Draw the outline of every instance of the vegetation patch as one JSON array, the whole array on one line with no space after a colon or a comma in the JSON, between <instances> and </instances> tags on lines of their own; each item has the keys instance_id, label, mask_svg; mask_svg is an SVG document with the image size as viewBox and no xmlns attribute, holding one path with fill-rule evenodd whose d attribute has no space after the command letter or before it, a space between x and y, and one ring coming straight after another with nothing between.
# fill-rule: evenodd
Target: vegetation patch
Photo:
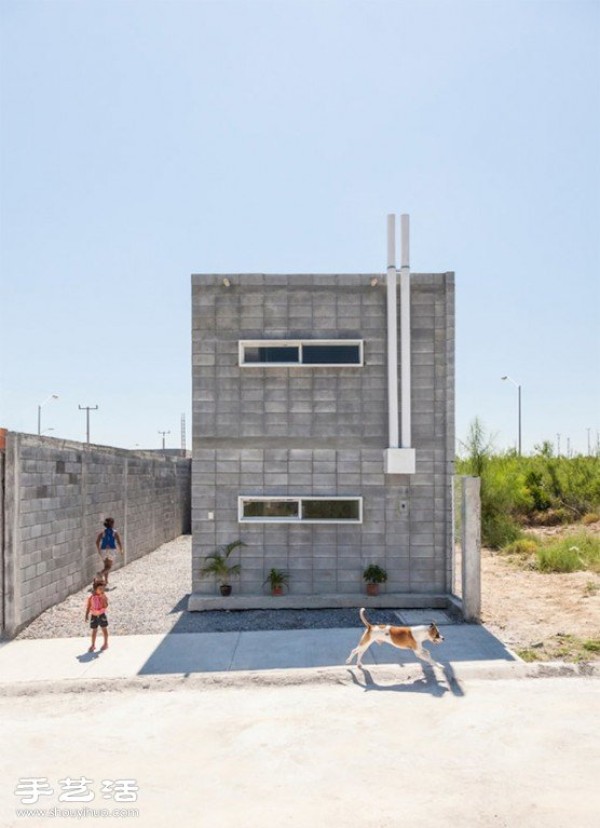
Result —
<instances>
[{"instance_id":1,"label":"vegetation patch","mask_svg":"<svg viewBox=\"0 0 600 828\"><path fill-rule=\"evenodd\" d=\"M536 567L543 572L562 572L587 571L600 572L600 539L590 533L582 532L566 536L544 544L536 550Z\"/></svg>"},{"instance_id":2,"label":"vegetation patch","mask_svg":"<svg viewBox=\"0 0 600 828\"><path fill-rule=\"evenodd\" d=\"M525 649L517 649L516 654L524 661L528 663L535 662L535 661L544 660L539 650L528 648Z\"/></svg>"},{"instance_id":3,"label":"vegetation patch","mask_svg":"<svg viewBox=\"0 0 600 828\"><path fill-rule=\"evenodd\" d=\"M524 661L529 663L537 661L563 661L575 663L600 659L600 639L596 638L590 639L582 639L575 636L559 633L543 642L539 642L527 648L516 650L516 654Z\"/></svg>"},{"instance_id":4,"label":"vegetation patch","mask_svg":"<svg viewBox=\"0 0 600 828\"><path fill-rule=\"evenodd\" d=\"M528 557L536 554L541 543L536 539L530 538L522 538L512 542L501 549L502 554L509 556Z\"/></svg>"},{"instance_id":5,"label":"vegetation patch","mask_svg":"<svg viewBox=\"0 0 600 828\"><path fill-rule=\"evenodd\" d=\"M461 443L461 454L456 463L457 475L479 476L481 483L481 516L483 544L492 549L502 549L521 537L523 528L535 526L559 526L580 521L586 526L597 522L600 511L600 457L593 455L567 457L554 455L552 445L549 441L535 447L534 454L519 456L515 450L499 453L494 450L492 442L479 419L472 422L466 441Z\"/></svg>"}]
</instances>

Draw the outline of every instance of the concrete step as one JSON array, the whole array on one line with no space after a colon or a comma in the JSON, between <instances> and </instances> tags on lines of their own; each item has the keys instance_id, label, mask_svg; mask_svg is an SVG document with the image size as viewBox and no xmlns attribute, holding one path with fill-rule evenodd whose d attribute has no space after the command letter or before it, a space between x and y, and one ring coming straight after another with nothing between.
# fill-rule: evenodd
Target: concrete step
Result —
<instances>
[{"instance_id":1,"label":"concrete step","mask_svg":"<svg viewBox=\"0 0 600 828\"><path fill-rule=\"evenodd\" d=\"M231 595L226 597L202 594L195 592L189 596L187 610L194 612L213 610L285 609L319 609L342 608L391 608L396 609L413 608L430 609L434 608L445 609L450 605L450 596L443 594L413 593L383 593L377 596L369 596L362 594L344 594L303 595L289 594L275 597L270 595Z\"/></svg>"}]
</instances>

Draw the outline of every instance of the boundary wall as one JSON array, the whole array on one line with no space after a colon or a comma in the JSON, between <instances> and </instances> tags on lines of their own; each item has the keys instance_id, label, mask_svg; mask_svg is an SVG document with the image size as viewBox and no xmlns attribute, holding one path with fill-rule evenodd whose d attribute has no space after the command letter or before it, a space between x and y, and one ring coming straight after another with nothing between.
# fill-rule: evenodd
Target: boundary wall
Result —
<instances>
[{"instance_id":1,"label":"boundary wall","mask_svg":"<svg viewBox=\"0 0 600 828\"><path fill-rule=\"evenodd\" d=\"M5 637L12 637L42 612L90 583L100 567L95 540L105 518L112 516L124 544L125 556L116 555L115 570L152 551L162 544L191 530L191 460L150 451L133 451L5 431L0 442L0 632Z\"/></svg>"}]
</instances>

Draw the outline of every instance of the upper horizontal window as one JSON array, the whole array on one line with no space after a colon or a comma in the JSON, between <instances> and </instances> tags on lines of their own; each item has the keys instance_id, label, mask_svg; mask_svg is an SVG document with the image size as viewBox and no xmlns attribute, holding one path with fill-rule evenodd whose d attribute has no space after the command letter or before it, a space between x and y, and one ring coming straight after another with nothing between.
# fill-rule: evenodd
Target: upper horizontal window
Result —
<instances>
[{"instance_id":1,"label":"upper horizontal window","mask_svg":"<svg viewBox=\"0 0 600 828\"><path fill-rule=\"evenodd\" d=\"M239 344L239 365L244 366L263 367L294 366L363 366L363 340L241 340Z\"/></svg>"}]
</instances>

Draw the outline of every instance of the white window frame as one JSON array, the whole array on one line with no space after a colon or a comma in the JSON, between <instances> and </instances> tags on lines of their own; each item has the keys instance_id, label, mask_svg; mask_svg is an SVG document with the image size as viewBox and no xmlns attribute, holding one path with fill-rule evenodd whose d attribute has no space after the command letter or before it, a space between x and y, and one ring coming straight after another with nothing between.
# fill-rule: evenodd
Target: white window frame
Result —
<instances>
[{"instance_id":1,"label":"white window frame","mask_svg":"<svg viewBox=\"0 0 600 828\"><path fill-rule=\"evenodd\" d=\"M324 367L343 368L359 368L364 366L364 339L321 339L317 340L307 339L298 340L286 339L279 340L239 340L239 367L256 368L276 368L280 367L293 368L297 367L306 368L320 368ZM355 363L303 363L303 345L338 346L359 346L359 361ZM246 347L259 348L273 347L278 348L297 347L299 351L299 362L245 362L245 351Z\"/></svg>"},{"instance_id":2,"label":"white window frame","mask_svg":"<svg viewBox=\"0 0 600 828\"><path fill-rule=\"evenodd\" d=\"M239 495L238 500L238 523L274 523L329 524L363 524L363 496L313 496L309 495L295 496L265 496ZM357 501L359 506L359 518L346 520L340 519L303 519L302 514L302 500L339 501ZM298 517L248 517L244 515L244 503L250 501L270 501L298 503Z\"/></svg>"}]
</instances>

